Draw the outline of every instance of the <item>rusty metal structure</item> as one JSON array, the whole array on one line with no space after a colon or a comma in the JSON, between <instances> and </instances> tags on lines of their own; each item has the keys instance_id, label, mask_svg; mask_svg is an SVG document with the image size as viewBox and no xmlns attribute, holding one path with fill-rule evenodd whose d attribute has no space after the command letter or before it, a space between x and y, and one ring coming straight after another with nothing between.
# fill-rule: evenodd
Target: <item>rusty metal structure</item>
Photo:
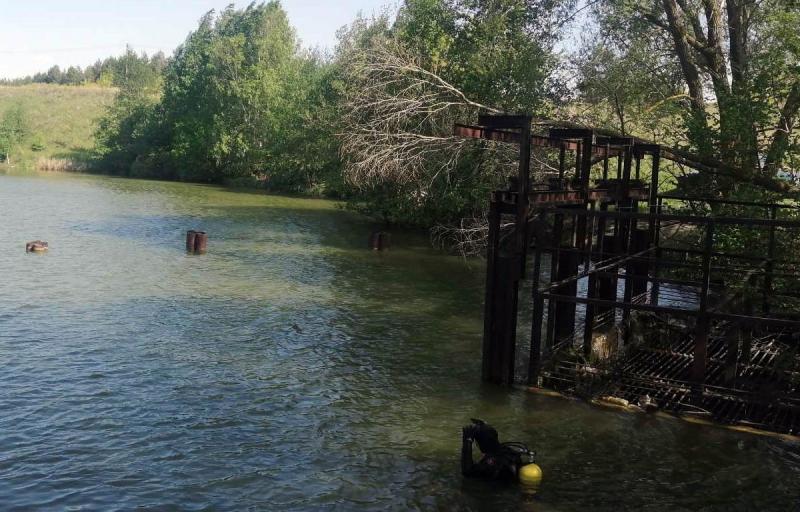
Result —
<instances>
[{"instance_id":1,"label":"rusty metal structure","mask_svg":"<svg viewBox=\"0 0 800 512\"><path fill-rule=\"evenodd\" d=\"M673 161L692 168L691 162L662 146L631 138L602 135L591 129L546 127L546 133L532 133L530 116L494 115L480 117L478 126L455 125L454 135L519 145L518 173L508 189L492 192L490 205L482 366L483 380L503 385L526 384L590 398L601 396L651 409L788 434L800 434L800 294L799 262L780 257L800 234L795 207L786 204L733 201L659 191L662 163ZM531 177L531 151L558 162L545 183L534 183ZM521 293L530 288L530 299Z\"/></svg>"}]
</instances>

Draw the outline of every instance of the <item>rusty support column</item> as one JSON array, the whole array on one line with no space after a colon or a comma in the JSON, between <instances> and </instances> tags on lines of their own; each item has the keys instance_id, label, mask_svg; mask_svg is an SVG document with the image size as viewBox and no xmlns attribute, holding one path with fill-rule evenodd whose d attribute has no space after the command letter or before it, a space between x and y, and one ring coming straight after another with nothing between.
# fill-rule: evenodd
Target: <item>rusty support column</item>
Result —
<instances>
[{"instance_id":1,"label":"rusty support column","mask_svg":"<svg viewBox=\"0 0 800 512\"><path fill-rule=\"evenodd\" d=\"M531 332L531 342L529 355L528 376L528 385L533 386L538 386L541 362L542 350L542 335L544 308L544 299L539 291L541 267L541 260L542 252L541 241L538 239L534 251L534 256L532 282L532 292L533 312ZM542 211L539 216L541 221L544 222L544 212Z\"/></svg>"},{"instance_id":2,"label":"rusty support column","mask_svg":"<svg viewBox=\"0 0 800 512\"><path fill-rule=\"evenodd\" d=\"M692 381L695 392L702 392L702 386L704 382L708 357L708 339L710 328L710 320L707 314L708 304L708 297L711 275L711 255L713 247L714 223L712 218L706 225L706 229L702 268L703 273L698 316L696 318L694 352L694 358L692 370Z\"/></svg>"},{"instance_id":3,"label":"rusty support column","mask_svg":"<svg viewBox=\"0 0 800 512\"><path fill-rule=\"evenodd\" d=\"M206 252L207 246L208 236L206 232L200 231L195 232L195 242L194 251L198 254L202 254Z\"/></svg>"},{"instance_id":4,"label":"rusty support column","mask_svg":"<svg viewBox=\"0 0 800 512\"><path fill-rule=\"evenodd\" d=\"M648 255L646 260L644 256L637 260L633 260L627 267L631 272L631 291L632 297L637 297L647 292L647 275L651 256ZM648 231L644 229L633 229L632 240L632 253L638 253L648 248L650 240Z\"/></svg>"},{"instance_id":5,"label":"rusty support column","mask_svg":"<svg viewBox=\"0 0 800 512\"><path fill-rule=\"evenodd\" d=\"M726 353L723 380L726 387L735 387L735 383L737 375L738 366L738 358L739 348L742 337L742 329L738 322L733 322L729 327L725 333L726 349Z\"/></svg>"},{"instance_id":6,"label":"rusty support column","mask_svg":"<svg viewBox=\"0 0 800 512\"><path fill-rule=\"evenodd\" d=\"M766 317L770 312L769 297L772 292L773 277L776 240L776 228L774 224L769 226L768 257L765 266L765 272L763 298L763 313ZM773 205L769 211L769 217L771 221L775 221L777 216L777 207Z\"/></svg>"},{"instance_id":7,"label":"rusty support column","mask_svg":"<svg viewBox=\"0 0 800 512\"><path fill-rule=\"evenodd\" d=\"M589 357L591 353L595 316L595 305L590 302L585 305L583 344L584 356ZM595 247L592 243L595 221L598 224L597 245L601 245L602 235L600 232L600 221L605 219L598 219L593 216L588 228L589 236L589 242L586 253L585 266L587 272L590 268L591 263L595 258ZM593 273L588 276L587 292L586 294L588 299L596 299L597 279L596 275ZM591 211L595 211L595 203L591 202Z\"/></svg>"},{"instance_id":8,"label":"rusty support column","mask_svg":"<svg viewBox=\"0 0 800 512\"><path fill-rule=\"evenodd\" d=\"M516 332L518 284L521 265L516 255L502 255L499 238L501 211L497 196L493 194L489 215L489 232L487 252L487 277L484 322L484 335L482 351L482 377L484 381L505 385L513 385L514 373L514 363Z\"/></svg>"},{"instance_id":9,"label":"rusty support column","mask_svg":"<svg viewBox=\"0 0 800 512\"><path fill-rule=\"evenodd\" d=\"M579 174L580 186L584 201L582 207L584 214L578 216L576 233L578 233L576 247L580 250L584 250L587 242L587 218L585 213L589 200L590 177L592 164L592 147L594 140L594 136L590 135L583 138L579 147L580 153L580 157Z\"/></svg>"},{"instance_id":10,"label":"rusty support column","mask_svg":"<svg viewBox=\"0 0 800 512\"><path fill-rule=\"evenodd\" d=\"M651 288L650 303L654 305L658 304L659 284L658 279L659 265L659 261L661 257L661 252L659 247L661 222L655 216L661 214L663 199L658 196L658 191L660 164L660 147L657 146L652 155L652 162L648 202L649 210L651 216L648 225L651 243L655 248L653 262L651 268L651 273L653 278Z\"/></svg>"},{"instance_id":11,"label":"rusty support column","mask_svg":"<svg viewBox=\"0 0 800 512\"><path fill-rule=\"evenodd\" d=\"M517 257L512 255L508 256L499 255L496 259L496 265L498 282L495 289L496 295L494 302L495 329L493 335L492 373L493 377L492 382L503 385L509 386L514 384L516 341L516 335L517 317L519 272L521 267Z\"/></svg>"},{"instance_id":12,"label":"rusty support column","mask_svg":"<svg viewBox=\"0 0 800 512\"><path fill-rule=\"evenodd\" d=\"M192 253L194 252L195 248L196 230L188 230L186 234L186 244L185 242L186 251Z\"/></svg>"},{"instance_id":13,"label":"rusty support column","mask_svg":"<svg viewBox=\"0 0 800 512\"><path fill-rule=\"evenodd\" d=\"M520 131L520 151L518 173L519 192L518 191L515 227L516 250L514 254L520 258L520 277L525 277L525 268L528 239L528 222L530 179L531 135L531 124L532 120L531 116L523 116Z\"/></svg>"},{"instance_id":14,"label":"rusty support column","mask_svg":"<svg viewBox=\"0 0 800 512\"><path fill-rule=\"evenodd\" d=\"M493 193L490 200L489 217L489 228L487 244L486 283L484 311L484 330L482 352L482 380L491 382L495 380L492 370L492 359L495 341L493 337L496 321L495 314L495 289L497 285L496 262L499 249L499 235L501 215L497 196Z\"/></svg>"},{"instance_id":15,"label":"rusty support column","mask_svg":"<svg viewBox=\"0 0 800 512\"><path fill-rule=\"evenodd\" d=\"M554 221L552 247L550 262L550 283L558 281L558 269L560 257L560 247L562 242L563 214L559 213L554 215ZM548 298L546 336L546 350L549 354L553 346L555 334L555 301Z\"/></svg>"},{"instance_id":16,"label":"rusty support column","mask_svg":"<svg viewBox=\"0 0 800 512\"><path fill-rule=\"evenodd\" d=\"M600 247L599 253L600 253L599 259L602 261L608 259L617 255L616 248L616 235L606 235L606 217L601 217L598 228L598 243ZM618 280L616 276L617 270L615 267L611 273L597 276L597 293L600 299L613 301L617 301L617 284ZM604 315L613 309L607 306L597 306L595 309L595 315ZM601 203L600 208L601 211L607 211L608 207L608 203Z\"/></svg>"},{"instance_id":17,"label":"rusty support column","mask_svg":"<svg viewBox=\"0 0 800 512\"><path fill-rule=\"evenodd\" d=\"M478 116L482 125L519 130L520 153L516 191L514 237L505 254L501 253L499 239L500 219L502 211L497 196L493 196L490 212L490 228L487 269L487 291L485 308L482 375L484 380L504 385L512 385L514 381L516 333L519 281L524 274L528 239L528 218L530 182L531 116Z\"/></svg>"},{"instance_id":18,"label":"rusty support column","mask_svg":"<svg viewBox=\"0 0 800 512\"><path fill-rule=\"evenodd\" d=\"M623 211L631 212L633 202L629 196L633 149L630 146L625 149L622 183L622 197ZM621 219L619 235L617 242L619 249L618 254L630 255L634 253L632 249L632 231L636 221L629 218ZM632 298L632 281L629 274L631 267L630 262L625 265L626 276L625 280L622 313L622 321L626 322L630 315L630 308L628 307Z\"/></svg>"},{"instance_id":19,"label":"rusty support column","mask_svg":"<svg viewBox=\"0 0 800 512\"><path fill-rule=\"evenodd\" d=\"M566 337L573 335L575 328L575 323L576 303L572 301L556 301L555 306L554 337L557 342ZM580 253L574 250L562 251L559 256L557 281L563 280L578 274L580 258ZM553 290L554 293L571 297L576 297L578 281L574 280L569 283L564 285L559 290Z\"/></svg>"}]
</instances>

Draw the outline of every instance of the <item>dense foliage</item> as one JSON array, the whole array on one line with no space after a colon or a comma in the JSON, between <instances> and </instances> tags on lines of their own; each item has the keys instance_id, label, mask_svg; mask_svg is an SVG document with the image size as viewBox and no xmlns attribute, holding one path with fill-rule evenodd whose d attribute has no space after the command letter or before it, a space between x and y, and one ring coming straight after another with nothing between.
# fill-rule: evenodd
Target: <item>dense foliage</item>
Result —
<instances>
[{"instance_id":1,"label":"dense foliage","mask_svg":"<svg viewBox=\"0 0 800 512\"><path fill-rule=\"evenodd\" d=\"M241 11L231 7L218 14L209 12L168 62L160 80L123 83L117 101L102 120L97 136L103 167L124 175L219 182L259 181L272 190L321 193L347 197L354 207L392 222L431 225L435 219L453 220L481 214L487 191L504 177L475 148L463 151L458 159L448 156L447 142L438 157L429 151L418 159L417 174L404 170L390 177L376 161L374 179L364 179L354 170L368 164L355 161L364 154L381 150L410 171L412 162L403 162L393 147L374 144L375 140L358 139L360 153L344 142L350 133L378 132L368 127L370 112L359 93L370 90L369 77L360 66L379 53L413 63L415 72L436 77L472 105L547 115L555 98L549 79L557 63L552 47L557 39L553 21L566 14L570 2L507 0L489 3L472 0L408 0L392 24L386 17L359 20L342 30L335 55L326 57L301 49L279 3L252 4ZM464 109L455 101L446 108L405 114L403 130L436 138L449 135L453 122L474 120L475 108ZM395 94L399 83L379 84L383 93ZM453 163L446 173L439 172L436 161ZM411 80L402 69L398 80Z\"/></svg>"},{"instance_id":2,"label":"dense foliage","mask_svg":"<svg viewBox=\"0 0 800 512\"><path fill-rule=\"evenodd\" d=\"M317 55L300 50L296 36L279 4L271 2L239 10L229 7L218 15L210 12L201 19L199 26L174 53L159 80L126 82L121 88L117 101L102 120L98 132L98 142L105 165L119 173L138 176L218 182L240 179L268 180L277 189L302 191L324 186L323 177L337 170L336 149L325 118L329 103L328 65Z\"/></svg>"},{"instance_id":3,"label":"dense foliage","mask_svg":"<svg viewBox=\"0 0 800 512\"><path fill-rule=\"evenodd\" d=\"M99 168L120 175L256 185L281 191L323 194L346 198L353 207L391 222L432 226L435 222L479 224L485 211L487 193L514 172L514 155L495 145L453 138L452 123L474 121L479 112L527 112L538 118L557 118L598 126L668 144L695 153L710 171L679 181L695 191L752 198L787 190L800 159L800 140L795 126L800 108L800 14L792 0L770 0L754 4L731 0L603 0L587 3L568 0L403 0L396 17L360 18L341 30L335 53L326 56L302 48L278 1L208 13L170 58L127 53L83 69L54 70L24 80L60 83L96 82L113 85L120 90L96 132ZM546 172L548 156L539 154L534 170ZM680 175L685 170L674 165L666 169ZM581 39L573 52L562 50Z\"/></svg>"},{"instance_id":4,"label":"dense foliage","mask_svg":"<svg viewBox=\"0 0 800 512\"><path fill-rule=\"evenodd\" d=\"M785 178L789 169L796 169L800 149L798 135L794 129L800 108L800 11L794 0L770 0L763 2L744 2L740 0L664 0L656 3L639 0L603 0L594 4L592 15L594 34L586 39L579 60L580 89L589 122L600 123L634 135L650 133L651 137L689 149L715 164L722 172L695 176L691 184L709 194L736 195L742 182Z\"/></svg>"},{"instance_id":5,"label":"dense foliage","mask_svg":"<svg viewBox=\"0 0 800 512\"><path fill-rule=\"evenodd\" d=\"M24 110L18 106L14 106L3 112L0 118L0 161L10 165L12 161L12 155L17 146L23 139L28 131L28 122Z\"/></svg>"},{"instance_id":6,"label":"dense foliage","mask_svg":"<svg viewBox=\"0 0 800 512\"><path fill-rule=\"evenodd\" d=\"M429 225L437 222L457 222L463 219L481 221L488 193L513 172L513 163L501 155L487 155L485 147L452 137L453 123L474 122L479 111L527 112L540 117L549 116L556 98L550 79L558 63L552 47L557 40L556 22L570 6L569 2L508 0L493 2L466 0L409 0L404 3L393 26L382 20L356 22L344 35L338 56L345 82L342 105L345 136L341 137L345 178L356 187L362 210L378 213L386 220Z\"/></svg>"}]
</instances>

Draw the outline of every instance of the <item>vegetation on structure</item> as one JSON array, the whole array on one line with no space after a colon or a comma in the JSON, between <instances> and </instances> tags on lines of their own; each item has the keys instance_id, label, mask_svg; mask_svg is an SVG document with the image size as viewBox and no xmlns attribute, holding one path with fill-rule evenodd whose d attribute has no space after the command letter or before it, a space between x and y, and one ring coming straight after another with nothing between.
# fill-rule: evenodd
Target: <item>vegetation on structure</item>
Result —
<instances>
[{"instance_id":1,"label":"vegetation on structure","mask_svg":"<svg viewBox=\"0 0 800 512\"><path fill-rule=\"evenodd\" d=\"M483 237L487 193L516 171L513 148L451 136L454 122L475 122L478 112L530 112L537 122L552 118L592 126L669 145L698 155L707 171L692 174L677 165L665 169L672 182L694 193L779 201L797 198L795 173L800 169L800 136L795 128L800 110L800 11L792 0L768 0L754 4L739 0L405 0L393 21L389 15L358 19L340 31L339 44L331 55L302 48L278 1L207 13L170 59L130 52L75 72L73 81L54 71L21 80L114 85L119 91L96 128L95 168L127 176L260 185L272 190L320 194L344 198L355 208L394 223L434 226L442 239L456 236L456 241L469 242ZM541 180L551 173L554 154L534 153L534 171Z\"/></svg>"}]
</instances>

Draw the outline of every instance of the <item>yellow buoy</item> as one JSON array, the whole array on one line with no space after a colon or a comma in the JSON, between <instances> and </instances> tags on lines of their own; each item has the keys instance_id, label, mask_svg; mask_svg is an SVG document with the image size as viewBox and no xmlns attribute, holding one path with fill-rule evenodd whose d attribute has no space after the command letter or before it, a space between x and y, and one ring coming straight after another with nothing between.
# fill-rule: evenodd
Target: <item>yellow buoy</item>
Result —
<instances>
[{"instance_id":1,"label":"yellow buoy","mask_svg":"<svg viewBox=\"0 0 800 512\"><path fill-rule=\"evenodd\" d=\"M521 467L519 470L519 477L520 483L527 486L538 487L542 479L542 469L536 463L531 463Z\"/></svg>"}]
</instances>

